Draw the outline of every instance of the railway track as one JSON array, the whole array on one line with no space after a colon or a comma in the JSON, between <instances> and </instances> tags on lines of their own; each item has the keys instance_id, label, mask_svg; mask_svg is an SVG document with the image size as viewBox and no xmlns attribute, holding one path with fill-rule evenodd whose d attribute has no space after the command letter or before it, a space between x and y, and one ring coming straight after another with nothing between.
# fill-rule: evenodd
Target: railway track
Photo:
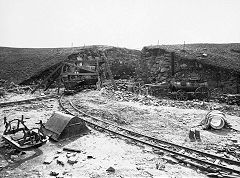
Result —
<instances>
[{"instance_id":1,"label":"railway track","mask_svg":"<svg viewBox=\"0 0 240 178\"><path fill-rule=\"evenodd\" d=\"M202 170L213 173L217 173L222 176L229 177L240 177L240 163L236 157L236 160L221 157L194 149L186 147L169 142L165 141L137 132L131 130L117 125L111 122L103 120L99 118L90 115L82 111L69 100L63 100L63 94L58 101L60 105L65 112L69 114L78 116L85 121L88 125L97 129L103 130L140 143L150 146L150 147L170 153L173 158L177 159L181 163L189 164Z\"/></svg>"}]
</instances>

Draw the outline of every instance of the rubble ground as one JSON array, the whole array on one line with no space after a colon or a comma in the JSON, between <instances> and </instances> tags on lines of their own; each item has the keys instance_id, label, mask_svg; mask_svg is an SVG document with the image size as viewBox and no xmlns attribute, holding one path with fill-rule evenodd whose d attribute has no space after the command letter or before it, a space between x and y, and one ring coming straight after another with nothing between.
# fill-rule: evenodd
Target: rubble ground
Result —
<instances>
[{"instance_id":1,"label":"rubble ground","mask_svg":"<svg viewBox=\"0 0 240 178\"><path fill-rule=\"evenodd\" d=\"M162 152L156 154L151 148L135 142L107 133L103 133L91 129L91 132L82 136L58 142L48 142L39 148L39 155L30 159L26 158L33 156L36 151L26 151L26 154L18 154L14 156L6 157L7 152L1 152L0 157L0 177L54 177L94 177L207 177L200 170L172 162L167 159L167 152L164 156ZM216 103L204 103L204 108L200 102L192 101L190 108L183 102L164 100L154 98L128 94L119 91L114 93L103 89L100 91L84 91L72 96L68 96L68 99L72 99L73 103L81 109L89 114L108 120L113 121L123 126L167 141L208 152L218 154L218 150L239 144L240 138L238 129L240 118L234 114L240 109L236 106L228 112L227 121L234 126L236 130L226 129L218 131L200 130L202 142L190 142L188 138L188 133L191 127L197 127L208 111L209 111L205 105L214 105L224 109L224 106ZM0 109L0 123L4 123L2 118L6 115L8 120L19 118L23 115L32 119L26 120L26 125L33 128L39 120L46 122L53 112L60 110L58 102L56 98L45 100L32 102L31 104L27 104L5 107ZM65 147L80 149L80 153L69 152L61 150ZM4 129L4 125L0 124L0 133L2 134ZM45 159L50 159L49 164L44 164ZM27 160L23 162L19 162L19 160ZM194 109L194 102L196 106ZM0 145L4 143L0 142Z\"/></svg>"},{"instance_id":2,"label":"rubble ground","mask_svg":"<svg viewBox=\"0 0 240 178\"><path fill-rule=\"evenodd\" d=\"M156 105L158 99L145 98L142 96L134 96L137 97L142 98L142 103L129 98L129 101L121 99L114 97L109 92L99 91L91 91L93 92L80 93L74 96L74 102L79 108L92 115L98 116L107 120L111 120L124 125L124 126L136 131L178 144L204 150L209 149L214 151L218 145L224 146L228 143L231 144L231 140L240 140L239 133L240 117L227 114L227 120L235 130L228 129L217 131L211 131L203 130L199 126L201 121L210 110L197 109L200 103L196 104L196 110L193 105L189 110L182 101L182 107L174 107L160 104ZM201 142L189 142L188 137L189 129L196 127L201 129ZM239 106L235 106L239 110ZM218 105L216 103L211 105ZM177 100L176 103L180 104ZM193 101L187 101L193 103Z\"/></svg>"}]
</instances>

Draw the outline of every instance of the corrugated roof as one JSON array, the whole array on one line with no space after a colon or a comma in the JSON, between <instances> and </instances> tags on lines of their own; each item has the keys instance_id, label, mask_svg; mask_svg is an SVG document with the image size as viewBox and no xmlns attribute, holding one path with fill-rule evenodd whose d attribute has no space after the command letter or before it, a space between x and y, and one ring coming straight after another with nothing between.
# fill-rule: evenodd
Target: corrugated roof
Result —
<instances>
[{"instance_id":1,"label":"corrugated roof","mask_svg":"<svg viewBox=\"0 0 240 178\"><path fill-rule=\"evenodd\" d=\"M45 127L46 129L59 135L60 135L66 126L67 126L71 119L73 119L75 116L70 115L59 112L55 112L49 119L45 125Z\"/></svg>"}]
</instances>

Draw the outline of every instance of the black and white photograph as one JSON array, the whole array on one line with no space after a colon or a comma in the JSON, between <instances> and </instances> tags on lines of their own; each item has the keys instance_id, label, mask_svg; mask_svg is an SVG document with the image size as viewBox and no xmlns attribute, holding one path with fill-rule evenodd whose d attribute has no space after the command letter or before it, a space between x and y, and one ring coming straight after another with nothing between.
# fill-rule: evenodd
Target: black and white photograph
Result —
<instances>
[{"instance_id":1,"label":"black and white photograph","mask_svg":"<svg viewBox=\"0 0 240 178\"><path fill-rule=\"evenodd\" d=\"M240 178L240 0L0 0L0 178Z\"/></svg>"}]
</instances>

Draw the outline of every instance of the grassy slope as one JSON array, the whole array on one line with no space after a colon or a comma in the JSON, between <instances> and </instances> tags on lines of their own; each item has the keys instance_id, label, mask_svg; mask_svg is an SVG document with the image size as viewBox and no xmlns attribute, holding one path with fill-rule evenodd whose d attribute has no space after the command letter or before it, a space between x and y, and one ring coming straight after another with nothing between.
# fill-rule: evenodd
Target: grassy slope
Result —
<instances>
[{"instance_id":1,"label":"grassy slope","mask_svg":"<svg viewBox=\"0 0 240 178\"><path fill-rule=\"evenodd\" d=\"M63 60L67 59L67 56L73 53L77 53L77 52L84 47L64 48L16 48L0 47L0 79L10 80L16 83L20 83L22 81L27 79L37 73ZM140 56L140 52L136 50L130 50L123 48L117 48L106 46L94 46L100 49L108 49L109 59L111 61L119 58L119 59L123 58L126 62L132 59L135 60Z\"/></svg>"},{"instance_id":2,"label":"grassy slope","mask_svg":"<svg viewBox=\"0 0 240 178\"><path fill-rule=\"evenodd\" d=\"M0 79L4 79L12 81L18 83L47 68L67 58L71 53L75 53L83 47L67 48L16 48L0 47ZM186 44L185 47L186 52L182 52L183 45L166 45L160 47L162 48L174 51L179 55L192 59L196 58L204 62L238 71L240 71L240 43L236 43L234 44ZM119 48L104 46L95 46L98 48L102 48L107 49L107 53L110 61L119 60L132 63L137 63L137 61L140 57L140 51L135 50L131 50L124 48ZM207 58L200 57L204 53L208 54Z\"/></svg>"}]
</instances>

